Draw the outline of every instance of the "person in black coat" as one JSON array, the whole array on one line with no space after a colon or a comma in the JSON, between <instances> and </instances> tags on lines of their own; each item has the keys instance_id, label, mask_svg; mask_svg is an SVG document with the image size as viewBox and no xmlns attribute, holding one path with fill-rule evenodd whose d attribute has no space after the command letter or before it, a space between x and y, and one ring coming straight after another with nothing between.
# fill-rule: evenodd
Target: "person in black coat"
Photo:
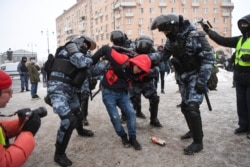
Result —
<instances>
[{"instance_id":1,"label":"person in black coat","mask_svg":"<svg viewBox=\"0 0 250 167\"><path fill-rule=\"evenodd\" d=\"M210 38L218 44L226 47L235 48L235 53L233 58L234 62L234 78L236 89L237 115L238 113L238 123L239 127L235 130L235 134L247 133L247 138L250 139L250 83L250 14L245 16L238 20L238 27L242 34L242 35L231 37L225 37L220 35L216 32L210 29L208 25L203 23L202 26L204 31L208 34Z\"/></svg>"}]
</instances>

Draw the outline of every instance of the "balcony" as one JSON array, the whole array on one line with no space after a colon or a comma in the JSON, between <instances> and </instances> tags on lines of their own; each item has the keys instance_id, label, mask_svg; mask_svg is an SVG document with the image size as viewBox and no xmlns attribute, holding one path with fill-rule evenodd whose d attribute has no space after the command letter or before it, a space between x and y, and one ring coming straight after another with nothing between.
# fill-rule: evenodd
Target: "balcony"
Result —
<instances>
[{"instance_id":1,"label":"balcony","mask_svg":"<svg viewBox=\"0 0 250 167\"><path fill-rule=\"evenodd\" d=\"M125 13L125 17L133 17L135 15L132 13Z\"/></svg>"},{"instance_id":2,"label":"balcony","mask_svg":"<svg viewBox=\"0 0 250 167\"><path fill-rule=\"evenodd\" d=\"M167 3L165 2L160 2L159 5L159 7L166 7L167 5Z\"/></svg>"},{"instance_id":3,"label":"balcony","mask_svg":"<svg viewBox=\"0 0 250 167\"><path fill-rule=\"evenodd\" d=\"M222 2L221 6L224 7L230 7L234 8L234 4L230 2Z\"/></svg>"},{"instance_id":4,"label":"balcony","mask_svg":"<svg viewBox=\"0 0 250 167\"><path fill-rule=\"evenodd\" d=\"M118 2L120 3L116 3L113 7L113 11L115 9L122 9L124 7L136 7L136 2Z\"/></svg>"},{"instance_id":5,"label":"balcony","mask_svg":"<svg viewBox=\"0 0 250 167\"><path fill-rule=\"evenodd\" d=\"M197 2L192 2L192 7L199 7L199 3Z\"/></svg>"}]
</instances>

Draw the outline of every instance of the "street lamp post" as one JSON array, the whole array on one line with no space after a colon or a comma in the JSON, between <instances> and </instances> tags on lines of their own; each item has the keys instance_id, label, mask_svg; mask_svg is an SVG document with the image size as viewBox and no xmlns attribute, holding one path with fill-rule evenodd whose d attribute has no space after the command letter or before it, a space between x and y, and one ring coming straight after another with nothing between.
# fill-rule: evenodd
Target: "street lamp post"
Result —
<instances>
[{"instance_id":1,"label":"street lamp post","mask_svg":"<svg viewBox=\"0 0 250 167\"><path fill-rule=\"evenodd\" d=\"M28 43L30 44L27 44L29 48L30 45L31 48L32 56L33 58L33 52L34 54L33 49L33 47L36 46L36 44L33 46L33 43Z\"/></svg>"},{"instance_id":2,"label":"street lamp post","mask_svg":"<svg viewBox=\"0 0 250 167\"><path fill-rule=\"evenodd\" d=\"M47 42L48 54L50 53L50 48L49 35L49 30L47 28L46 32L47 31L46 35L47 33ZM43 31L41 31L42 36L43 35ZM54 32L51 33L54 34Z\"/></svg>"}]
</instances>

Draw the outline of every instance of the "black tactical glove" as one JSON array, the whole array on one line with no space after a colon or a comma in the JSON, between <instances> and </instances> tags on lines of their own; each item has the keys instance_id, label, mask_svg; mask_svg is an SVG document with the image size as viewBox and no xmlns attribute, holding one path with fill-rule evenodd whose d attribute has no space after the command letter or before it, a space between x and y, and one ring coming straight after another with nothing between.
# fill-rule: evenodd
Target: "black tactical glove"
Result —
<instances>
[{"instance_id":1,"label":"black tactical glove","mask_svg":"<svg viewBox=\"0 0 250 167\"><path fill-rule=\"evenodd\" d=\"M24 127L23 125L22 131L30 131L33 135L34 137L40 127L41 123L41 120L39 116L36 112L32 112L31 116L28 118L27 122L25 122Z\"/></svg>"},{"instance_id":2,"label":"black tactical glove","mask_svg":"<svg viewBox=\"0 0 250 167\"><path fill-rule=\"evenodd\" d=\"M29 108L24 108L22 109L21 109L16 112L19 118L26 118L27 114L31 112L31 109Z\"/></svg>"},{"instance_id":3,"label":"black tactical glove","mask_svg":"<svg viewBox=\"0 0 250 167\"><path fill-rule=\"evenodd\" d=\"M196 82L195 88L198 94L202 94L207 92L207 88L205 84L202 84L198 82Z\"/></svg>"},{"instance_id":4,"label":"black tactical glove","mask_svg":"<svg viewBox=\"0 0 250 167\"><path fill-rule=\"evenodd\" d=\"M206 24L201 24L202 27L205 32L208 33L210 29L208 25Z\"/></svg>"}]
</instances>

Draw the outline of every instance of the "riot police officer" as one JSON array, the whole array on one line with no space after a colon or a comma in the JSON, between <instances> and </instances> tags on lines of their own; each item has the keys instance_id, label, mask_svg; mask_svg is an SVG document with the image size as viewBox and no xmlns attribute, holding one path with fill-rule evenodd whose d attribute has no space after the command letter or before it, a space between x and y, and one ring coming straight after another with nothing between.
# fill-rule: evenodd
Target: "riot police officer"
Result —
<instances>
[{"instance_id":1,"label":"riot police officer","mask_svg":"<svg viewBox=\"0 0 250 167\"><path fill-rule=\"evenodd\" d=\"M63 166L68 166L72 165L72 161L67 157L65 152L72 134L72 130L76 129L78 134L81 136L87 136L91 137L95 134L91 131L83 128L82 122L83 116L80 107L79 100L77 96L77 91L81 86L86 77L86 72L93 62L90 56L87 51L92 50L96 48L96 44L94 40L87 36L83 35L74 37L71 41L67 42L63 47L58 48L55 57L53 64L51 68L50 79L48 82L48 94L51 100L54 112L60 117L61 123L57 133L57 137L56 139L54 161Z\"/></svg>"},{"instance_id":2,"label":"riot police officer","mask_svg":"<svg viewBox=\"0 0 250 167\"><path fill-rule=\"evenodd\" d=\"M184 20L184 18L180 15L170 14L165 15L160 15L154 19L151 25L151 30L157 29L161 32L163 32L167 39L166 43L162 52L164 56L164 58L168 59L172 56L171 62L174 67L176 71L176 77L179 82L181 97L182 99L181 110L184 115L190 130L185 136L185 139L192 137L193 141L189 146L184 149L184 154L188 155L192 155L193 153L200 152L203 148L203 138L202 121L199 108L201 103L203 102L203 96L207 91L207 87L206 85L209 78L210 77L214 62L213 52L207 40L203 31L197 31L196 27L188 20Z\"/></svg>"}]
</instances>

